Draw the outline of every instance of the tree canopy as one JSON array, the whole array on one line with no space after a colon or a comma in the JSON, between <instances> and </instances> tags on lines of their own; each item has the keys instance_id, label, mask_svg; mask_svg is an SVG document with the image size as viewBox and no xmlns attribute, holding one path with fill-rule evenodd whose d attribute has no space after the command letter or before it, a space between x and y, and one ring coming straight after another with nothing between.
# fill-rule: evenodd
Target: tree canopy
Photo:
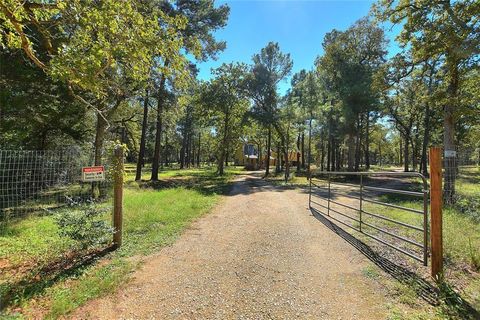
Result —
<instances>
[{"instance_id":1,"label":"tree canopy","mask_svg":"<svg viewBox=\"0 0 480 320\"><path fill-rule=\"evenodd\" d=\"M47 1L4 0L0 4L0 40L2 65L0 119L0 143L3 148L52 149L67 144L80 144L94 150L95 163L101 163L106 142L119 139L130 146L128 160L137 162L137 180L145 179L143 172L150 169L150 180L158 180L161 167L177 164L182 168L214 163L221 174L225 165L234 162L243 144L254 146L259 165L270 175L270 162L275 163L275 171L282 171L287 180L290 176L290 163L296 162L298 174L309 174L311 166L322 170L370 170L371 166L392 165L428 174L427 151L429 144L441 144L448 151L466 152L469 161L479 161L480 153L478 122L480 115L478 84L479 78L479 4L475 1L378 1L368 16L360 19L344 30L331 30L318 45L319 54L309 70L300 70L293 74L293 58L276 42L269 42L251 57L250 63L228 62L211 71L210 80L198 80L198 63L218 57L228 44L217 38L215 33L227 25L230 8L226 4L218 5L212 0L136 1L51 0ZM396 40L400 50L393 56L389 55L385 28L387 23L400 26L402 30ZM445 198L453 202L455 172L447 168ZM282 94L278 88L283 81L289 82L289 89Z\"/></svg>"}]
</instances>

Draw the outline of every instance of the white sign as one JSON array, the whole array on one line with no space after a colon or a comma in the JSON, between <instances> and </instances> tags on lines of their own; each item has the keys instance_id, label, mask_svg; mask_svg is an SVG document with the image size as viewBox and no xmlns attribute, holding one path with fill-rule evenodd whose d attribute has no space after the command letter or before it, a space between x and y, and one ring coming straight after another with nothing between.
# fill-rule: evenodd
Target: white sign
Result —
<instances>
[{"instance_id":1,"label":"white sign","mask_svg":"<svg viewBox=\"0 0 480 320\"><path fill-rule=\"evenodd\" d=\"M105 170L104 166L94 166L92 167L83 167L82 170L82 181L86 182L103 181L105 180Z\"/></svg>"},{"instance_id":2,"label":"white sign","mask_svg":"<svg viewBox=\"0 0 480 320\"><path fill-rule=\"evenodd\" d=\"M456 157L456 151L454 150L445 150L444 152L444 156L447 157Z\"/></svg>"}]
</instances>

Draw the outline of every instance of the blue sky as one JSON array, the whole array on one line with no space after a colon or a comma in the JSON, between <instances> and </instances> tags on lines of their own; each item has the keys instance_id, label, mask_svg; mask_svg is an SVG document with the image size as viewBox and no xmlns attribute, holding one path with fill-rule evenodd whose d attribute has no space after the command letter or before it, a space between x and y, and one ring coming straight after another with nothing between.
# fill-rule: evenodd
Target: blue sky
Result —
<instances>
[{"instance_id":1,"label":"blue sky","mask_svg":"<svg viewBox=\"0 0 480 320\"><path fill-rule=\"evenodd\" d=\"M238 62L250 63L252 55L256 53L270 41L278 42L282 51L286 53L290 53L294 63L292 74L302 69L311 69L316 57L322 53L321 44L325 34L333 29L345 30L357 20L367 15L373 1L355 0L326 1L320 0L301 1L287 0L236 0L232 1L216 1L217 5L226 2L230 7L230 15L227 27L215 33L216 39L227 41L227 47L225 51L219 54L218 60L206 62L199 64L200 71L199 78L204 80L210 78L210 68L219 66L223 63ZM280 92L284 93L289 86L289 81L280 84ZM389 32L389 38L394 38L393 34ZM390 46L394 47L392 39Z\"/></svg>"}]
</instances>

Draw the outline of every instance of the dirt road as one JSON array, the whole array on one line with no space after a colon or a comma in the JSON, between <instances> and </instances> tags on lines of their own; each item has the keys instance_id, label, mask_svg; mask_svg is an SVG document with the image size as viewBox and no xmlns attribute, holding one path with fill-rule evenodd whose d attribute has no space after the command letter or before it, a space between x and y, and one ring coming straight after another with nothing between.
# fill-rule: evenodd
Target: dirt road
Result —
<instances>
[{"instance_id":1,"label":"dirt road","mask_svg":"<svg viewBox=\"0 0 480 320\"><path fill-rule=\"evenodd\" d=\"M163 249L157 254L147 259L143 267L134 274L134 279L126 286L110 296L91 302L73 314L72 318L125 319L351 319L384 319L386 311L384 297L361 272L368 260L337 235L313 217L308 209L308 195L300 190L292 190L268 185L255 176L244 176L235 182L233 190L213 212L193 224L174 245Z\"/></svg>"}]
</instances>

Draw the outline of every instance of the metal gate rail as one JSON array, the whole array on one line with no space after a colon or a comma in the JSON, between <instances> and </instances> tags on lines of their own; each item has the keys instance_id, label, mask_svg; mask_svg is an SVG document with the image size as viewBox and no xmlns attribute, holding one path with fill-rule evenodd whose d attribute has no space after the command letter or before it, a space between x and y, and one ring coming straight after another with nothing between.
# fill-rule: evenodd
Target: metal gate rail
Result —
<instances>
[{"instance_id":1,"label":"metal gate rail","mask_svg":"<svg viewBox=\"0 0 480 320\"><path fill-rule=\"evenodd\" d=\"M313 173L310 178L309 193L309 207L324 215L369 237L416 260L422 262L426 267L428 255L428 186L426 178L422 174L415 172L334 172L322 171ZM364 184L364 177L368 176L409 177L421 178L423 187L421 192L406 190L368 186ZM367 202L421 215L423 216L423 226L419 227L378 214L364 210L363 206L363 202ZM371 199L366 199L365 191L371 191L379 193L391 193L423 198L423 210L415 209ZM362 219L363 214L396 224L409 229L423 233L423 243L418 242L367 222ZM366 226L396 239L410 244L422 249L423 253L423 258L416 255L365 231L361 226ZM357 208L347 204L332 200L332 193L333 193L353 199L359 200L359 207ZM319 196L314 190L316 188L320 189L325 188L312 181L315 179L320 181L319 177L326 177L328 185L326 197ZM359 184L343 183L332 180L332 176L358 176L360 180ZM358 211L360 218L352 217L347 214L331 208L331 203L353 210ZM357 196L332 190L332 185L336 185L358 189ZM330 211L359 223L359 229L330 215ZM312 199L312 194L327 202L327 206ZM326 210L326 213L312 207L312 203Z\"/></svg>"}]
</instances>

